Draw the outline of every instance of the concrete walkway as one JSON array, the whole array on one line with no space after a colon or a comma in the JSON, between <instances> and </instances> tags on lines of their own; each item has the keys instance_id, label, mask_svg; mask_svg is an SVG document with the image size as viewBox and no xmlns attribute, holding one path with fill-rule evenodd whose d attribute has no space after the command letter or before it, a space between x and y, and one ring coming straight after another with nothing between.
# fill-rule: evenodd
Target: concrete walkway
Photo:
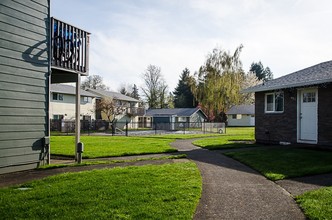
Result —
<instances>
[{"instance_id":1,"label":"concrete walkway","mask_svg":"<svg viewBox=\"0 0 332 220\"><path fill-rule=\"evenodd\" d=\"M191 144L192 140L178 140L171 145L185 154L199 166L203 180L203 193L195 214L194 219L279 219L306 219L304 215L289 193L274 182L270 181L252 169L238 162L219 153L199 148Z\"/></svg>"}]
</instances>

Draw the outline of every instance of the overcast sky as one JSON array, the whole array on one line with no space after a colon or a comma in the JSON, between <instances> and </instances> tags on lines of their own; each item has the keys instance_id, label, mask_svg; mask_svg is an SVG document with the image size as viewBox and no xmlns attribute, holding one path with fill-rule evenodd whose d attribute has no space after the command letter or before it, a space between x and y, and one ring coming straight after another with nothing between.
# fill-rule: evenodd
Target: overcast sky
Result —
<instances>
[{"instance_id":1,"label":"overcast sky","mask_svg":"<svg viewBox=\"0 0 332 220\"><path fill-rule=\"evenodd\" d=\"M249 70L251 63L261 61L264 66L269 66L276 78L307 67L332 59L332 0L192 0L51 0L51 15L57 18L87 31L91 33L90 54L90 75L101 75L111 90L118 91L121 84L136 84L139 88L143 83L141 76L149 64L159 66L171 91L173 91L178 82L182 70L187 67L193 74L204 62L207 54L217 47L233 52L242 43L244 47L240 57L245 73Z\"/></svg>"}]
</instances>

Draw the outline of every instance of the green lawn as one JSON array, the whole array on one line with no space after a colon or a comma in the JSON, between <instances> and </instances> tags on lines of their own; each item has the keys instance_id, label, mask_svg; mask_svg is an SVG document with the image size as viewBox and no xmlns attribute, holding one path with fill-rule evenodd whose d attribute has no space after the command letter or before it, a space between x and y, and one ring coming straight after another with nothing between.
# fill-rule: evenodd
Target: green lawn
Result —
<instances>
[{"instance_id":1,"label":"green lawn","mask_svg":"<svg viewBox=\"0 0 332 220\"><path fill-rule=\"evenodd\" d=\"M253 144L249 144L246 142L254 142L254 128L252 127L229 127L231 128L226 128L226 134L222 134L218 135L218 137L211 138L207 138L194 141L193 144L200 147L212 150L220 149L235 148L245 147L252 146L257 146Z\"/></svg>"},{"instance_id":2,"label":"green lawn","mask_svg":"<svg viewBox=\"0 0 332 220\"><path fill-rule=\"evenodd\" d=\"M170 147L170 143L178 139L187 139L194 138L211 136L211 134L195 134L181 135L171 135L139 136L128 136L130 137L122 136L81 136L81 140L84 144L84 149L83 158L93 158L104 157L117 156L138 155L142 154L163 153L176 152L177 150ZM51 136L51 154L54 155L70 156L74 157L75 147L75 136Z\"/></svg>"},{"instance_id":3,"label":"green lawn","mask_svg":"<svg viewBox=\"0 0 332 220\"><path fill-rule=\"evenodd\" d=\"M84 149L83 158L93 158L102 157L119 156L158 153L174 152L177 150L172 148L169 145L174 139L160 138L132 137L114 136L82 136L80 141L84 143ZM73 156L75 151L75 136L51 136L51 155L58 155Z\"/></svg>"},{"instance_id":4,"label":"green lawn","mask_svg":"<svg viewBox=\"0 0 332 220\"><path fill-rule=\"evenodd\" d=\"M199 171L194 163L188 162L162 165L150 165L139 167L129 167L87 171L78 173L67 173L46 178L42 180L39 180L16 187L0 189L0 211L2 219L192 219L194 213L200 197L202 188L200 175Z\"/></svg>"},{"instance_id":5,"label":"green lawn","mask_svg":"<svg viewBox=\"0 0 332 220\"><path fill-rule=\"evenodd\" d=\"M268 149L256 149L234 152L229 152L224 154L229 156L257 170L263 174L263 175L272 180L278 180L291 177L294 177L332 172L332 151L318 151L306 149L290 148L286 148L284 149L280 148L276 149L274 148Z\"/></svg>"},{"instance_id":6,"label":"green lawn","mask_svg":"<svg viewBox=\"0 0 332 220\"><path fill-rule=\"evenodd\" d=\"M332 187L326 187L318 190L310 191L301 195L296 197L297 202L304 211L305 215L310 219L332 219Z\"/></svg>"}]
</instances>

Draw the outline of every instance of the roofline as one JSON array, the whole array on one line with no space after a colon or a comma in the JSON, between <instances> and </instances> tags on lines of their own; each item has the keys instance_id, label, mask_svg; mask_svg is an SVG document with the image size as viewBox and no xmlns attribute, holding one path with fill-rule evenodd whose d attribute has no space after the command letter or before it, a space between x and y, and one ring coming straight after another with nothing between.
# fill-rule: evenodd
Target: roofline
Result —
<instances>
[{"instance_id":1,"label":"roofline","mask_svg":"<svg viewBox=\"0 0 332 220\"><path fill-rule=\"evenodd\" d=\"M110 97L112 96L105 95L101 93L103 92L116 93L122 95L123 95L131 99L132 99L134 100L130 100L122 99L118 97L112 97L112 98L116 100L131 102L134 102L141 103L142 101L126 95L122 94L118 92L109 91L105 90L102 91L95 89L88 88L85 90L91 93L95 93L99 95L95 97L101 98L106 97Z\"/></svg>"},{"instance_id":2,"label":"roofline","mask_svg":"<svg viewBox=\"0 0 332 220\"><path fill-rule=\"evenodd\" d=\"M51 85L50 87L50 92L53 93L59 93L63 94L72 95L76 96L76 92L74 92L60 91L51 89ZM82 91L80 95L83 96L91 97L95 97L97 98L98 96L88 91L85 90L81 90L85 92L90 93L89 95L82 94ZM68 85L60 85L63 86L70 86ZM73 87L75 89L76 87L71 86L69 87Z\"/></svg>"},{"instance_id":3,"label":"roofline","mask_svg":"<svg viewBox=\"0 0 332 220\"><path fill-rule=\"evenodd\" d=\"M241 93L242 93L261 92L266 91L282 89L292 88L296 87L300 87L312 85L313 86L319 84L327 83L332 82L332 79L325 79L321 80L317 80L313 82L313 81L297 83L293 83L285 85L286 86L281 85L268 87L264 87L264 85L258 88L256 88L254 87L242 90Z\"/></svg>"}]
</instances>

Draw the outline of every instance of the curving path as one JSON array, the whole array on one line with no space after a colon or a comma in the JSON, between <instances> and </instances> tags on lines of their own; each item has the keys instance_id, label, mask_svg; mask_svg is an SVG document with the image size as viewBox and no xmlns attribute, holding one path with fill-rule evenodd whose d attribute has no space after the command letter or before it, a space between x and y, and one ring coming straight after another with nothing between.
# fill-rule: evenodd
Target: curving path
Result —
<instances>
[{"instance_id":1,"label":"curving path","mask_svg":"<svg viewBox=\"0 0 332 220\"><path fill-rule=\"evenodd\" d=\"M192 160L197 164L202 176L203 182L203 190L201 199L193 219L272 219L293 219L306 219L304 215L289 193L273 182L267 179L252 169L240 163L217 152L211 151L197 147L190 143L194 140L178 140L172 143L172 146L181 152L187 154L188 158Z\"/></svg>"}]
</instances>

